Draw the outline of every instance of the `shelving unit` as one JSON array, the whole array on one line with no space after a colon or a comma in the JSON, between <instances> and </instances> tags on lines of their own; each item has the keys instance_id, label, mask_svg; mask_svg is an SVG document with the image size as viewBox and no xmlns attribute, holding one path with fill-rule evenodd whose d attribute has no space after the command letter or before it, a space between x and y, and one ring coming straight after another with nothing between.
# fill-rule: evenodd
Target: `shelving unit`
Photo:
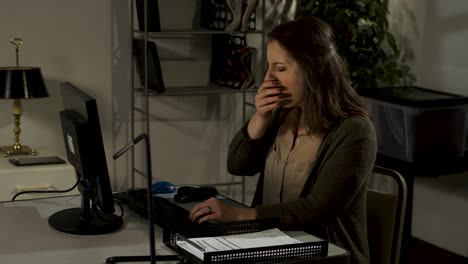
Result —
<instances>
[{"instance_id":1,"label":"shelving unit","mask_svg":"<svg viewBox=\"0 0 468 264\"><path fill-rule=\"evenodd\" d=\"M225 93L229 94L230 93L255 93L256 91L254 87L240 91L229 87L225 87L215 84L211 83L211 84L207 86L203 86L195 87L197 86L187 87L171 87L170 90L166 90L166 92L162 93L158 93L154 91L148 91L148 96L178 96L197 95L220 94ZM145 96L145 88L135 88L135 95Z\"/></svg>"},{"instance_id":2,"label":"shelving unit","mask_svg":"<svg viewBox=\"0 0 468 264\"><path fill-rule=\"evenodd\" d=\"M145 79L143 87L135 88L131 100L132 104L131 125L131 137L135 138L135 112L139 112L143 117L143 132L151 136L150 125L150 111L149 106L150 104L149 97L188 96L204 96L218 94L242 94L242 120L244 123L247 119L246 114L246 107L251 107L254 105L247 102L246 95L250 93L252 94L256 92L256 86L241 90L223 86L215 83L211 83L205 86L179 87L168 87L164 93L158 93L152 90L148 89L148 52L147 45L148 41L164 38L169 38L173 39L182 38L189 38L195 36L235 35L246 37L248 35L258 35L261 40L261 48L265 47L265 37L262 30L257 29L246 32L228 32L201 28L188 30L184 29L168 30L162 29L161 32L147 32L148 22L147 12L145 12L144 22L145 26L145 31L135 30L133 23L133 12L134 0L131 0L131 17L133 32L133 39L139 39L144 40L145 46L144 61L144 72ZM241 181L235 181L223 183L208 184L213 186L234 185L241 185L242 191L242 202L245 203L245 177L241 177ZM135 154L133 150L131 156L132 176L132 188L135 184L135 174L137 173L146 177L145 173L135 168ZM255 14L262 17L259 18L263 27L265 0L260 0ZM264 72L264 62L256 57L256 61L262 61L256 65L257 71ZM143 97L143 107L135 107L135 99L139 97ZM147 9L149 0L144 1L145 10ZM262 51L262 57L266 55ZM132 84L134 78L132 73Z\"/></svg>"},{"instance_id":3,"label":"shelving unit","mask_svg":"<svg viewBox=\"0 0 468 264\"><path fill-rule=\"evenodd\" d=\"M166 37L176 37L182 35L222 35L231 34L235 35L250 34L262 34L263 32L264 31L256 30L245 32L235 31L231 32L211 30L207 29L195 29L193 30L163 30L160 32L148 32L147 36L151 39L151 38ZM135 30L134 33L134 38L137 38L144 39L145 33L145 32L137 30Z\"/></svg>"}]
</instances>

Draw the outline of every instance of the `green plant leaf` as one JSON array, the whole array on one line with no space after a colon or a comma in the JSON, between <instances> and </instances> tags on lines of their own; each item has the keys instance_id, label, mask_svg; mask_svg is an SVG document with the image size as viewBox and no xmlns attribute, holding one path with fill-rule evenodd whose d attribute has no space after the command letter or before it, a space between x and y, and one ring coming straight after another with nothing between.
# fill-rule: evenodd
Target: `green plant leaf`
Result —
<instances>
[{"instance_id":1,"label":"green plant leaf","mask_svg":"<svg viewBox=\"0 0 468 264\"><path fill-rule=\"evenodd\" d=\"M368 11L369 9L369 16L371 17L375 17L376 15L376 8L377 10L376 4L377 3L373 2L371 3L370 3L369 7Z\"/></svg>"},{"instance_id":2,"label":"green plant leaf","mask_svg":"<svg viewBox=\"0 0 468 264\"><path fill-rule=\"evenodd\" d=\"M347 15L350 17L354 15L356 13L354 12L353 11L349 9L345 9L344 11L346 14Z\"/></svg>"},{"instance_id":3,"label":"green plant leaf","mask_svg":"<svg viewBox=\"0 0 468 264\"><path fill-rule=\"evenodd\" d=\"M305 7L305 9L309 10L310 9L311 9L316 2L317 1L309 1Z\"/></svg>"},{"instance_id":4,"label":"green plant leaf","mask_svg":"<svg viewBox=\"0 0 468 264\"><path fill-rule=\"evenodd\" d=\"M365 1L361 0L356 0L355 3L359 6L361 7L365 7L366 4Z\"/></svg>"},{"instance_id":5,"label":"green plant leaf","mask_svg":"<svg viewBox=\"0 0 468 264\"><path fill-rule=\"evenodd\" d=\"M299 3L303 11L301 15L313 15L324 20L333 28L339 52L347 64L351 81L354 87L368 88L375 87L379 85L393 85L411 82L414 78L408 65L402 62L413 53L405 48L401 52L394 37L388 30L389 23L387 18L388 10L381 0L301 0Z\"/></svg>"},{"instance_id":6,"label":"green plant leaf","mask_svg":"<svg viewBox=\"0 0 468 264\"><path fill-rule=\"evenodd\" d=\"M386 37L387 35L387 40L393 51L395 55L396 56L398 57L400 53L399 49L396 43L394 36L389 32L387 32Z\"/></svg>"}]
</instances>

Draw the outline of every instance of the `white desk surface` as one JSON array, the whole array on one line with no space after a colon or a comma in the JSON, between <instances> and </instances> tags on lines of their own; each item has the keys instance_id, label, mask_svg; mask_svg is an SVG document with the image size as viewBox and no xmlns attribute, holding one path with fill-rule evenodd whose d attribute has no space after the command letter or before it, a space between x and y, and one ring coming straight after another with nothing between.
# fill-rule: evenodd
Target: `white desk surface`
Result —
<instances>
[{"instance_id":1,"label":"white desk surface","mask_svg":"<svg viewBox=\"0 0 468 264\"><path fill-rule=\"evenodd\" d=\"M141 255L149 255L149 242L147 221L128 210L125 211L124 220L124 226L120 231L110 234L91 236L81 236L59 232L48 225L48 217L59 210L80 206L80 196L61 197L0 203L0 230L2 238L0 244L0 262L6 264L39 263L75 264L90 263L104 263L107 258L112 256ZM170 250L162 244L162 230L156 226L156 250L157 255L171 254ZM115 211L119 211L118 205Z\"/></svg>"},{"instance_id":2,"label":"white desk surface","mask_svg":"<svg viewBox=\"0 0 468 264\"><path fill-rule=\"evenodd\" d=\"M0 244L0 255L1 263L9 264L34 263L58 263L63 264L104 263L107 258L113 256L149 255L148 228L147 221L126 208L124 216L124 225L122 229L110 234L91 236L84 236L62 233L49 226L48 217L59 210L80 206L80 196L67 196L60 197L0 203L0 230L2 238ZM163 255L173 254L173 252L162 243L162 230L156 225L156 255ZM347 254L345 250L329 243L329 256L337 256ZM116 214L121 213L116 205ZM176 262L163 262L167 264Z\"/></svg>"}]
</instances>

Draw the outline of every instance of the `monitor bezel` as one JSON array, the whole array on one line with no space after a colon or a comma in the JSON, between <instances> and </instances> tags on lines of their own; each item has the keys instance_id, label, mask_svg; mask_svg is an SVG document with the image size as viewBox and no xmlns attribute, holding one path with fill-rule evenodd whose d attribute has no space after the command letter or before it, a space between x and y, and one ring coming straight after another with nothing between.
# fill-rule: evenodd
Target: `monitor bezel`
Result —
<instances>
[{"instance_id":1,"label":"monitor bezel","mask_svg":"<svg viewBox=\"0 0 468 264\"><path fill-rule=\"evenodd\" d=\"M79 139L75 139L79 144L80 151L86 153L80 153L81 156L87 156L80 160L75 160L69 156L74 156L67 144L67 140L64 127L62 127L65 146L69 162L75 167L80 174L83 180L88 181L88 183L94 193L93 199L96 204L103 213L113 213L115 210L105 151L96 99L69 82L65 82L61 84L61 92L64 111L72 111L76 114L76 118L79 118L81 123L86 122L86 127L82 128L87 132L86 139L90 142L83 142ZM77 161L86 162L85 164L77 164Z\"/></svg>"}]
</instances>

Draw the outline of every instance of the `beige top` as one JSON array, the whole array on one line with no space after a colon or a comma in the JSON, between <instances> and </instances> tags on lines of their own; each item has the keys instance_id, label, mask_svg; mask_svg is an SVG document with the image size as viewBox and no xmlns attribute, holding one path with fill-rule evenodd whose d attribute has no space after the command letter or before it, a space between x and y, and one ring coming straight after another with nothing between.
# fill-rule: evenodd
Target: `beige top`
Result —
<instances>
[{"instance_id":1,"label":"beige top","mask_svg":"<svg viewBox=\"0 0 468 264\"><path fill-rule=\"evenodd\" d=\"M265 176L263 184L263 204L275 204L294 200L298 198L311 171L321 139L310 135L296 135L297 123L294 116L288 115L287 119L280 127L274 143L269 150L266 161L265 168Z\"/></svg>"}]
</instances>

